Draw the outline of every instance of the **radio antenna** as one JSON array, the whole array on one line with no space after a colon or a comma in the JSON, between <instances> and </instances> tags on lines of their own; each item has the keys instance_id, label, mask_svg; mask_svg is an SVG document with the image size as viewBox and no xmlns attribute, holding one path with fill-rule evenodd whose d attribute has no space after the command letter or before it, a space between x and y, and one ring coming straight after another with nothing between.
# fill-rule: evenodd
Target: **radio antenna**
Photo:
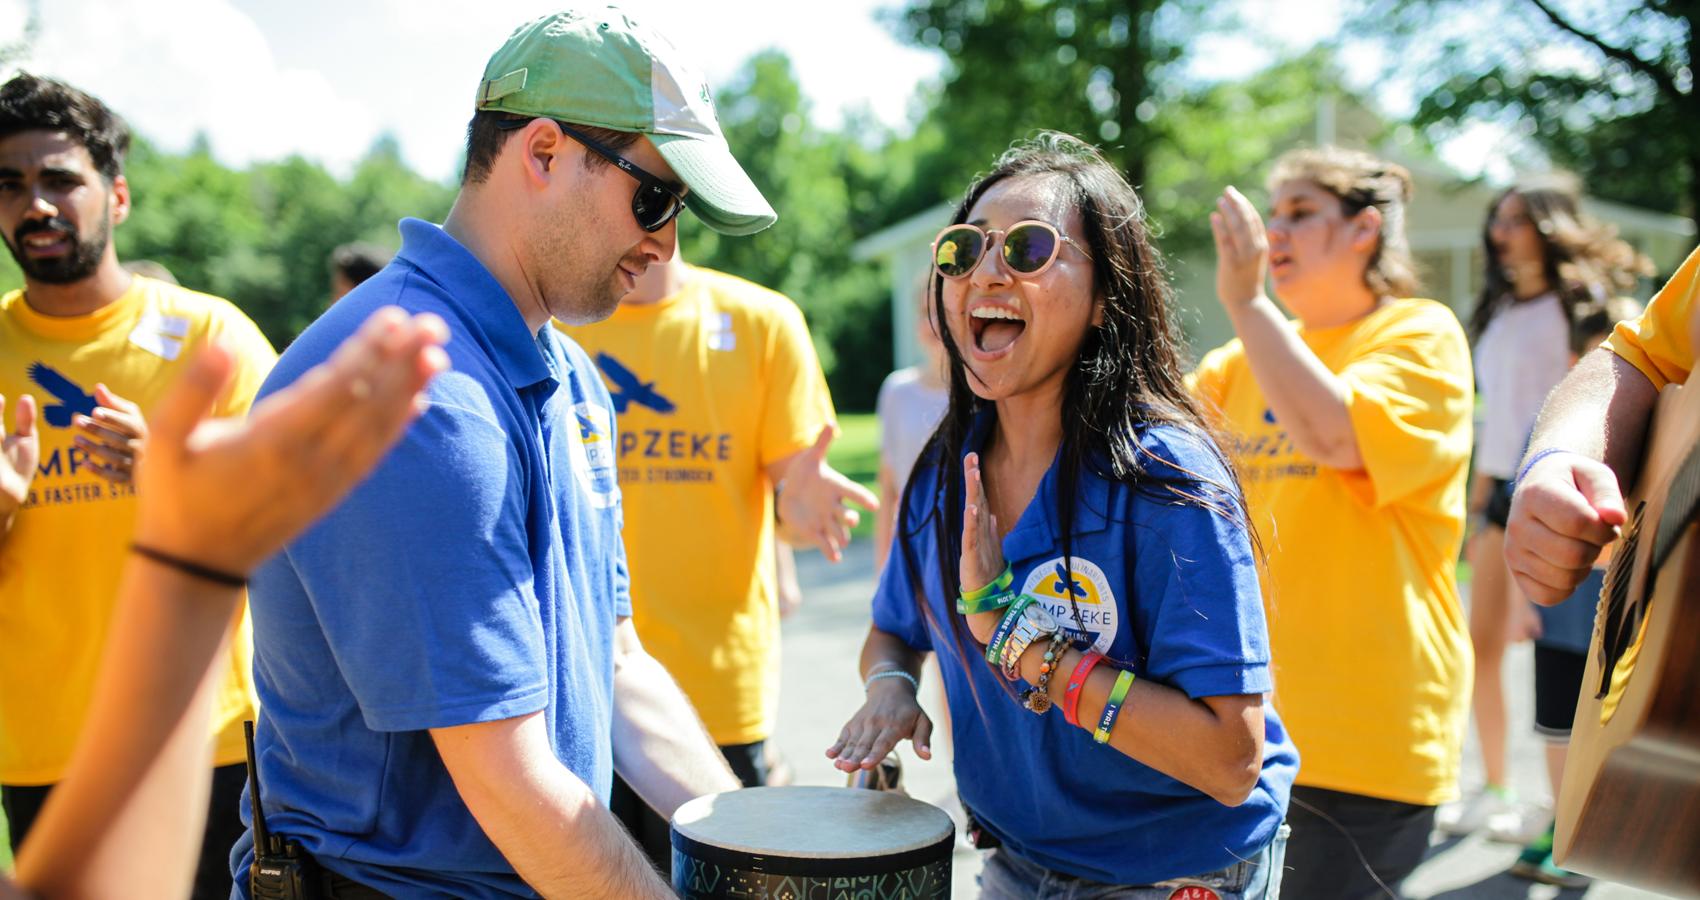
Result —
<instances>
[{"instance_id":1,"label":"radio antenna","mask_svg":"<svg viewBox=\"0 0 1700 900\"><path fill-rule=\"evenodd\" d=\"M267 827L263 812L254 741L254 722L245 720L244 725L247 760L247 768L252 814L255 852L257 856L263 853L270 855L277 855L279 848L272 846L272 838Z\"/></svg>"}]
</instances>

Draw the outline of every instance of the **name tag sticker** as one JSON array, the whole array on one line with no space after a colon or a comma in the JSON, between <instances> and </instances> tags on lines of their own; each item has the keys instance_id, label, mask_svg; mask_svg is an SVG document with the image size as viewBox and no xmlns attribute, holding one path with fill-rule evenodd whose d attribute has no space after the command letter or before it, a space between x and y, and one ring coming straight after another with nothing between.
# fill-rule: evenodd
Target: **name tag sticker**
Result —
<instances>
[{"instance_id":1,"label":"name tag sticker","mask_svg":"<svg viewBox=\"0 0 1700 900\"><path fill-rule=\"evenodd\" d=\"M143 314L128 338L131 343L169 361L175 361L181 353L183 342L190 330L190 321L187 317L166 315L155 311L148 311Z\"/></svg>"}]
</instances>

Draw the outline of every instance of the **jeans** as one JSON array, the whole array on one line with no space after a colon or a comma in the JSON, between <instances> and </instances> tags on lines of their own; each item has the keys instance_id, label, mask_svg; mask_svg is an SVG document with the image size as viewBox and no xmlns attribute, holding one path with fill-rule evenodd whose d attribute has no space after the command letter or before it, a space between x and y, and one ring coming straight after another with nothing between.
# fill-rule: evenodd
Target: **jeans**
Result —
<instances>
[{"instance_id":1,"label":"jeans","mask_svg":"<svg viewBox=\"0 0 1700 900\"><path fill-rule=\"evenodd\" d=\"M1192 877L1173 879L1155 885L1133 886L1105 884L1050 870L1016 855L1005 848L997 849L987 858L981 876L981 900L1168 900L1172 897L1201 900L1212 900L1211 894L1220 900L1278 900L1289 828L1284 823L1269 844L1249 859L1221 870ZM1189 886L1208 888L1209 892L1184 890Z\"/></svg>"}]
</instances>

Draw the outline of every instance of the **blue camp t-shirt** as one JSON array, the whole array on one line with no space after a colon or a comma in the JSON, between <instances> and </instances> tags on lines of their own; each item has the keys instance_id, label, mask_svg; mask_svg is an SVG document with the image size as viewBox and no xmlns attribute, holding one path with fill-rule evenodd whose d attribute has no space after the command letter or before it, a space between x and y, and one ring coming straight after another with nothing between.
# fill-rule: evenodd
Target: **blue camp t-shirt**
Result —
<instances>
[{"instance_id":1,"label":"blue camp t-shirt","mask_svg":"<svg viewBox=\"0 0 1700 900\"><path fill-rule=\"evenodd\" d=\"M1299 759L1274 709L1266 704L1263 773L1247 802L1233 808L1094 739L1090 732L1068 724L1058 708L1038 716L1019 706L962 625L969 649L966 667L942 595L933 515L943 512L950 540L960 543L962 509L935 511L938 464L918 462L903 524L873 601L874 624L920 651L937 651L950 710L958 790L975 817L1013 852L1050 869L1111 884L1138 885L1209 873L1250 857L1272 839L1283 819ZM1131 661L1136 676L1176 688L1195 698L1271 691L1269 643L1253 553L1245 529L1218 512L1172 498L1164 487L1145 494L1082 470L1074 506L1071 583L1064 578L1064 556L1056 509L1058 466L1053 462L1035 497L1001 544L1019 591L1033 595L1072 633L1080 650L1090 645L1111 660ZM1152 475L1175 478L1190 470L1223 485L1232 483L1216 451L1175 427L1145 429L1140 440ZM977 451L992 418L989 410L979 414L966 447ZM918 609L906 556L915 566L931 615Z\"/></svg>"},{"instance_id":2,"label":"blue camp t-shirt","mask_svg":"<svg viewBox=\"0 0 1700 900\"><path fill-rule=\"evenodd\" d=\"M403 247L393 263L335 305L289 347L259 393L265 397L326 358L379 306L439 314L449 325L451 369L429 385L430 406L381 464L341 505L253 574L249 590L255 640L254 671L262 708L256 738L267 823L272 830L296 839L326 867L402 900L536 897L481 829L458 794L427 730L544 713L555 755L606 803L612 786L612 647L617 619L631 614L609 395L582 349L551 327L532 334L505 290L468 251L434 224L402 220ZM232 852L239 896L246 896L251 837Z\"/></svg>"}]
</instances>

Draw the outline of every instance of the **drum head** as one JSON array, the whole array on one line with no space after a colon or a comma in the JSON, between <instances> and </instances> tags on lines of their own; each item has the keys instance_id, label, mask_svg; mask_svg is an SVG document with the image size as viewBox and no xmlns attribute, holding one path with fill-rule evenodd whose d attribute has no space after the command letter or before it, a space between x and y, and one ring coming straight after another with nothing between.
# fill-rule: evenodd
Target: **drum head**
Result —
<instances>
[{"instance_id":1,"label":"drum head","mask_svg":"<svg viewBox=\"0 0 1700 900\"><path fill-rule=\"evenodd\" d=\"M870 790L811 786L751 788L698 798L679 807L671 824L679 835L708 846L765 857L790 857L802 859L867 859L920 851L952 838L954 827L948 815L933 805L899 795Z\"/></svg>"}]
</instances>

